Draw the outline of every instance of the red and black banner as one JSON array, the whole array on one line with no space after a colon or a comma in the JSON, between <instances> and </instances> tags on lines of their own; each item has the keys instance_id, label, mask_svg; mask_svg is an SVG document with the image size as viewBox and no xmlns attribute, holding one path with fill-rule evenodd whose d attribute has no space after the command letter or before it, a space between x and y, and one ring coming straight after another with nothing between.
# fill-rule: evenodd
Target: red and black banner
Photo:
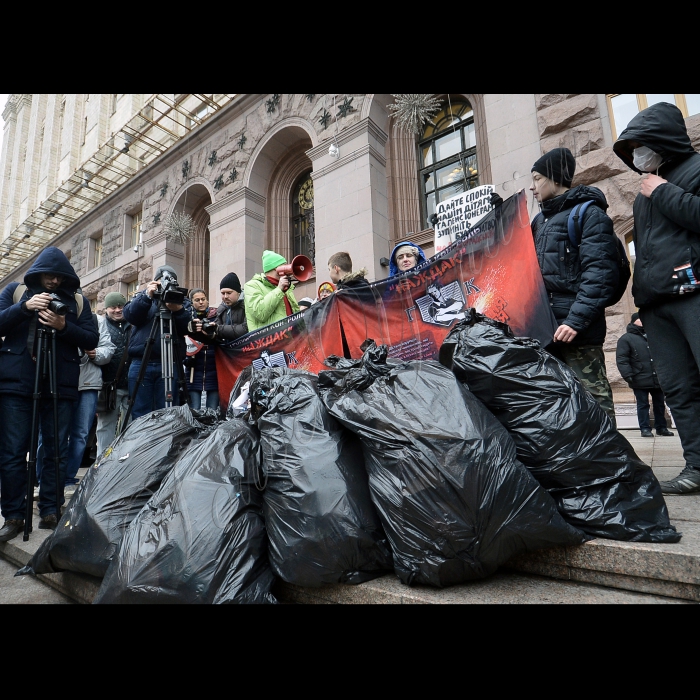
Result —
<instances>
[{"instance_id":1,"label":"red and black banner","mask_svg":"<svg viewBox=\"0 0 700 700\"><path fill-rule=\"evenodd\" d=\"M225 407L238 374L247 366L281 366L318 372L326 368L323 361L331 354L355 358L362 356L361 344L367 339L389 346L389 356L408 360L437 358L441 344L452 326L464 318L466 309L473 307L482 314L510 325L515 335L535 338L543 345L550 343L557 326L548 302L536 256L524 192L519 192L483 219L461 239L412 270L364 287L343 290L299 313L253 332L217 350L216 357L220 397Z\"/></svg>"}]
</instances>

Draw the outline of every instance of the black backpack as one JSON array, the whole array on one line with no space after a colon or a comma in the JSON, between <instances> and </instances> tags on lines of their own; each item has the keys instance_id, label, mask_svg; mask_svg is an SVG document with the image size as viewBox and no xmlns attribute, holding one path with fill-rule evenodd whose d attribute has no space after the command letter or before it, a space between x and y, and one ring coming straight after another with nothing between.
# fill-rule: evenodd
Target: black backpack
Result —
<instances>
[{"instance_id":1,"label":"black backpack","mask_svg":"<svg viewBox=\"0 0 700 700\"><path fill-rule=\"evenodd\" d=\"M616 246L619 275L618 283L612 295L606 304L606 307L612 306L620 301L625 292L631 276L631 266L624 245L616 235L614 235ZM568 237L573 247L578 249L581 240L582 230L579 223L589 205L594 204L594 200L588 200L577 205L571 210L567 221ZM535 224L539 225L539 220L544 216L540 211L533 221L533 234L536 227Z\"/></svg>"},{"instance_id":2,"label":"black backpack","mask_svg":"<svg viewBox=\"0 0 700 700\"><path fill-rule=\"evenodd\" d=\"M617 235L614 235L616 245L617 257L617 261L619 268L619 276L618 283L612 295L606 304L606 307L612 306L620 301L625 293L628 284L631 277L631 266L624 245ZM592 199L576 205L569 214L567 223L569 240L577 250L581 242L582 230L579 221L581 221L585 212L589 205L595 203Z\"/></svg>"}]
</instances>

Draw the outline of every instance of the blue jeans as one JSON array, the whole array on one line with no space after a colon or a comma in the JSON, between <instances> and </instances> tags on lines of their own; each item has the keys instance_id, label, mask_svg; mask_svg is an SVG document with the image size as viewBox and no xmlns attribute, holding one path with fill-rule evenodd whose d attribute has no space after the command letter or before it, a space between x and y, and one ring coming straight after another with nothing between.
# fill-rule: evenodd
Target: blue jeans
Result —
<instances>
[{"instance_id":1,"label":"blue jeans","mask_svg":"<svg viewBox=\"0 0 700 700\"><path fill-rule=\"evenodd\" d=\"M4 518L24 520L26 512L27 466L27 456L30 446L33 399L8 394L0 394L0 416L11 423L0 441L0 509ZM40 429L46 443L46 452L38 502L41 518L59 511L56 502L56 473L54 457L54 432L53 399L41 399L39 406L39 417ZM73 416L73 401L58 399L59 483L63 486L68 448L68 438ZM64 503L61 487L60 506Z\"/></svg>"},{"instance_id":2,"label":"blue jeans","mask_svg":"<svg viewBox=\"0 0 700 700\"><path fill-rule=\"evenodd\" d=\"M165 408L164 381L162 377L161 360L148 361L147 367L135 398L131 416L134 420L155 410ZM128 375L129 391L129 397L133 394L137 379L142 363L142 359L133 359L130 366ZM179 405L177 383L178 374L176 365L173 369L173 406Z\"/></svg>"},{"instance_id":3,"label":"blue jeans","mask_svg":"<svg viewBox=\"0 0 700 700\"><path fill-rule=\"evenodd\" d=\"M75 405L72 428L70 434L68 455L66 469L66 484L78 484L76 476L81 464L86 445L86 440L95 418L98 395L98 390L79 390L79 398Z\"/></svg>"},{"instance_id":4,"label":"blue jeans","mask_svg":"<svg viewBox=\"0 0 700 700\"><path fill-rule=\"evenodd\" d=\"M219 392L215 390L206 392L206 408L212 408L218 410L219 408ZM194 409L199 410L201 406L202 391L198 391L190 390L189 393L191 401L191 408Z\"/></svg>"}]
</instances>

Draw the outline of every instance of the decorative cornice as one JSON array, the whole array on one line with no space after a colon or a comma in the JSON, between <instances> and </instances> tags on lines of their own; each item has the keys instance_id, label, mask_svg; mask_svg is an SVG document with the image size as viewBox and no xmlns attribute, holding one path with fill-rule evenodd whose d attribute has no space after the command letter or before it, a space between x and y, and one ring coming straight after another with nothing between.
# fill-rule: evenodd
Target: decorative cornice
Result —
<instances>
[{"instance_id":1,"label":"decorative cornice","mask_svg":"<svg viewBox=\"0 0 700 700\"><path fill-rule=\"evenodd\" d=\"M385 157L381 154L370 144L366 144L358 149L323 168L315 170L311 173L312 179L316 180L356 159L369 154L383 166L387 165Z\"/></svg>"},{"instance_id":2,"label":"decorative cornice","mask_svg":"<svg viewBox=\"0 0 700 700\"><path fill-rule=\"evenodd\" d=\"M256 220L264 224L265 222L265 218L264 213L262 214L251 209L247 208L243 208L236 211L214 223L210 222L209 225L209 231L211 232L228 223L244 216L246 216Z\"/></svg>"},{"instance_id":3,"label":"decorative cornice","mask_svg":"<svg viewBox=\"0 0 700 700\"><path fill-rule=\"evenodd\" d=\"M247 187L240 187L226 197L216 201L204 208L210 216L221 211L238 202L245 200L258 205L264 208L266 203L266 198Z\"/></svg>"},{"instance_id":4,"label":"decorative cornice","mask_svg":"<svg viewBox=\"0 0 700 700\"><path fill-rule=\"evenodd\" d=\"M359 136L367 132L383 146L385 145L388 139L388 135L368 117L360 121L354 125L338 133L336 140L339 147L349 142ZM309 158L313 161L324 155L327 155L329 141L334 137L330 136L322 143L306 152Z\"/></svg>"}]
</instances>

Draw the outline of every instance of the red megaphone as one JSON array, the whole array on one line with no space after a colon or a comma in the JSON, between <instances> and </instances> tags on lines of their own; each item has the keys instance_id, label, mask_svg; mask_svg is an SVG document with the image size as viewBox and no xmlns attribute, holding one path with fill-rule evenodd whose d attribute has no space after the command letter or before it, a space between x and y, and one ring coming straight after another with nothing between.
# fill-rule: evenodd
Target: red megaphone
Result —
<instances>
[{"instance_id":1,"label":"red megaphone","mask_svg":"<svg viewBox=\"0 0 700 700\"><path fill-rule=\"evenodd\" d=\"M303 255L298 255L293 258L292 263L280 266L276 268L276 272L281 276L292 276L300 282L306 281L313 275L313 263L309 258Z\"/></svg>"}]
</instances>

